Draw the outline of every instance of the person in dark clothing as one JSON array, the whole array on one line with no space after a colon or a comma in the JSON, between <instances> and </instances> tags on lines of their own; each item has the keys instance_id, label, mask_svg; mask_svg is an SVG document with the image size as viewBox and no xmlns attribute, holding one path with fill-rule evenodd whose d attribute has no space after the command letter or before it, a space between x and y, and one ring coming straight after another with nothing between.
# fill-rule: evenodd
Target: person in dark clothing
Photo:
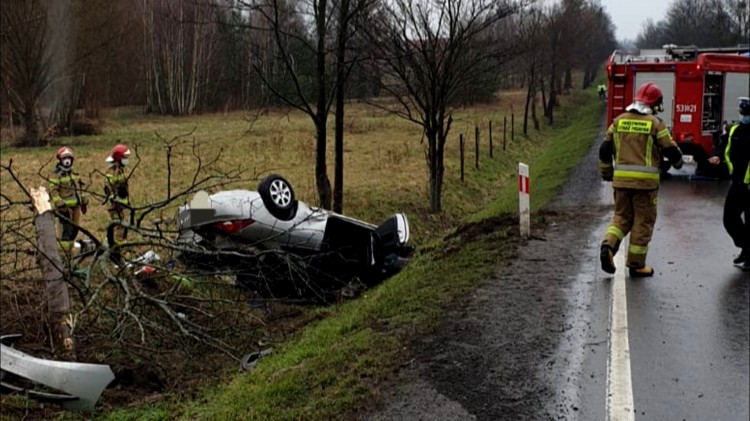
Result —
<instances>
[{"instance_id":1,"label":"person in dark clothing","mask_svg":"<svg viewBox=\"0 0 750 421\"><path fill-rule=\"evenodd\" d=\"M728 134L722 141L719 150L724 152L708 159L714 165L725 164L731 178L731 184L726 197L723 213L723 225L736 246L741 249L740 253L732 262L746 271L750 271L750 97L739 97L738 102L740 121L729 129Z\"/></svg>"},{"instance_id":2,"label":"person in dark clothing","mask_svg":"<svg viewBox=\"0 0 750 421\"><path fill-rule=\"evenodd\" d=\"M599 97L600 100L605 100L606 98L606 86L603 84L599 84L597 88L597 90Z\"/></svg>"}]
</instances>

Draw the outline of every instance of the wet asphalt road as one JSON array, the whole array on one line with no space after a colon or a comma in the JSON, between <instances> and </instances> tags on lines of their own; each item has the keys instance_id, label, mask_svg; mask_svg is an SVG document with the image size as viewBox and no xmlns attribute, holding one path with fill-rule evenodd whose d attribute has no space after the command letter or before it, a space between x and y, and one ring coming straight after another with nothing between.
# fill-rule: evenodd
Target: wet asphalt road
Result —
<instances>
[{"instance_id":1,"label":"wet asphalt road","mask_svg":"<svg viewBox=\"0 0 750 421\"><path fill-rule=\"evenodd\" d=\"M626 279L627 314L634 420L750 420L750 274L733 266L731 260L738 252L722 227L721 216L727 182L694 180L690 176L694 168L687 167L661 183L657 223L647 261L657 269L654 278ZM576 411L558 419L604 420L606 416L609 311L612 289L612 277L595 268L596 282L588 283L590 290L584 296L589 303L578 303L588 309L581 318L588 319L580 344L583 353L576 399ZM597 239L607 226L608 218L604 218L591 236ZM582 278L590 277L591 263L581 266ZM608 186L600 191L603 198L612 197Z\"/></svg>"},{"instance_id":2,"label":"wet asphalt road","mask_svg":"<svg viewBox=\"0 0 750 421\"><path fill-rule=\"evenodd\" d=\"M614 278L599 269L598 252L601 238L612 214L612 185L600 181L597 170L598 142L594 143L581 164L572 172L560 195L552 202L547 227L520 249L517 257L452 311L436 332L413 345L414 362L400 372L394 386L383 389L379 408L359 418L370 421L399 420L514 420L560 420L607 421L610 350L610 313ZM625 279L630 391L634 409L625 420L729 421L750 420L750 273L740 271L730 263L737 252L722 225L722 207L728 183L693 179L694 166L688 166L661 183L657 224L647 260L656 268L656 277L637 280Z\"/></svg>"}]
</instances>

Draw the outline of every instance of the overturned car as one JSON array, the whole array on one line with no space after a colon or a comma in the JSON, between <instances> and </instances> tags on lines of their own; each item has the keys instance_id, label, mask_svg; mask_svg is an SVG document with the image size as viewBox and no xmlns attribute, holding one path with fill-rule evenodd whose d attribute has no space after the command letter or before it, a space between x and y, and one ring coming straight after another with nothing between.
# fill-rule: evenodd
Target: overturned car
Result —
<instances>
[{"instance_id":1,"label":"overturned car","mask_svg":"<svg viewBox=\"0 0 750 421\"><path fill-rule=\"evenodd\" d=\"M210 270L229 269L235 274L239 286L276 297L302 296L345 288L354 282L366 286L381 281L401 269L408 261L412 248L408 245L409 227L407 216L397 213L378 226L322 209L311 207L296 199L291 183L279 175L269 175L260 182L257 191L245 190L228 190L209 195L204 192L198 192L189 205L182 206L178 212L179 243L187 248L179 256L184 262Z\"/></svg>"}]
</instances>

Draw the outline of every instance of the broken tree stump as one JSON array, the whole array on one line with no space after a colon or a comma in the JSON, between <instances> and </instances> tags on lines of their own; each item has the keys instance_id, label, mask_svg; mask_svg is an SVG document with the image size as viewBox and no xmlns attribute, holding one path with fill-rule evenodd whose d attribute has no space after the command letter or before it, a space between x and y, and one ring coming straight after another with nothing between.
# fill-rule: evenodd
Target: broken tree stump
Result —
<instances>
[{"instance_id":1,"label":"broken tree stump","mask_svg":"<svg viewBox=\"0 0 750 421\"><path fill-rule=\"evenodd\" d=\"M50 328L53 346L58 346L66 359L75 360L75 344L71 333L72 329L72 318L70 308L70 298L64 274L62 270L63 266L58 249L53 213L46 188L42 187L38 189L31 188L32 202L36 215L34 222L38 248L37 259L44 276L46 287L46 298L48 307Z\"/></svg>"}]
</instances>

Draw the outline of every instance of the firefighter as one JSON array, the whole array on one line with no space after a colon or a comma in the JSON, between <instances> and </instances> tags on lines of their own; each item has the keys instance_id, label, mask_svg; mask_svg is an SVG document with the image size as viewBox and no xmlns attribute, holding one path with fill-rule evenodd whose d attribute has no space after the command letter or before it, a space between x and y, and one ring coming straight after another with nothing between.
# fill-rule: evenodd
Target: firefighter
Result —
<instances>
[{"instance_id":1,"label":"firefighter","mask_svg":"<svg viewBox=\"0 0 750 421\"><path fill-rule=\"evenodd\" d=\"M607 229L600 250L601 268L608 273L615 273L614 257L624 237L630 232L630 240L626 262L631 277L653 276L654 269L646 264L647 253L657 215L657 202L660 172L659 167L663 154L677 170L683 166L682 154L666 126L655 114L663 110L663 99L661 89L655 83L649 82L640 86L636 93L634 102L627 107L625 112L616 118L608 129L599 150L599 170L603 181L612 181L614 192L614 214L610 225Z\"/></svg>"},{"instance_id":2,"label":"firefighter","mask_svg":"<svg viewBox=\"0 0 750 421\"><path fill-rule=\"evenodd\" d=\"M740 116L740 121L729 128L728 135L722 138L722 143L719 150L724 153L710 158L708 162L716 166L723 162L726 166L731 178L731 184L726 196L723 212L723 225L736 246L741 249L740 253L732 262L746 271L750 270L750 131L750 98L741 96L738 100L738 109ZM742 217L744 212L744 222Z\"/></svg>"},{"instance_id":3,"label":"firefighter","mask_svg":"<svg viewBox=\"0 0 750 421\"><path fill-rule=\"evenodd\" d=\"M599 84L597 88L597 90L600 100L604 100L606 97L606 86L603 84Z\"/></svg>"},{"instance_id":4,"label":"firefighter","mask_svg":"<svg viewBox=\"0 0 750 421\"><path fill-rule=\"evenodd\" d=\"M74 249L82 247L76 240L79 230L78 226L81 214L86 214L88 201L84 191L84 183L80 180L80 176L73 171L75 156L73 150L66 145L58 149L55 156L57 163L49 179L50 201L61 224L61 232L58 243L61 250L69 258Z\"/></svg>"},{"instance_id":5,"label":"firefighter","mask_svg":"<svg viewBox=\"0 0 750 421\"><path fill-rule=\"evenodd\" d=\"M110 221L123 221L125 216L125 210L130 208L128 181L124 168L128 165L130 153L129 148L123 144L115 145L105 161L110 165L105 176L105 185L104 192L106 197L105 202L108 206L108 210ZM126 239L127 232L124 226L116 226L114 229L114 242L111 246L121 243Z\"/></svg>"}]
</instances>

